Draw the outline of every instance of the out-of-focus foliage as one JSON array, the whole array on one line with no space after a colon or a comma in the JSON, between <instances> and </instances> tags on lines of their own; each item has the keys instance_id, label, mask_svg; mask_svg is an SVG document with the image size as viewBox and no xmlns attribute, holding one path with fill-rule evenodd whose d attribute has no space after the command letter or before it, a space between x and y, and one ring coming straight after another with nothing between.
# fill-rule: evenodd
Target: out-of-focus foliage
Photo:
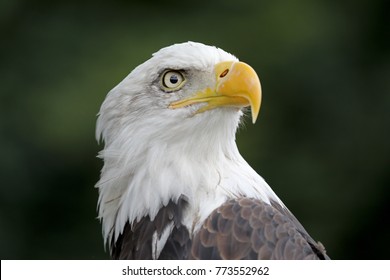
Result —
<instances>
[{"instance_id":1,"label":"out-of-focus foliage","mask_svg":"<svg viewBox=\"0 0 390 280\"><path fill-rule=\"evenodd\" d=\"M228 0L220 1L107 1L103 4L96 1L39 1L3 0L0 4L0 90L0 255L2 259L99 259L108 257L103 248L100 225L96 217L97 191L94 187L102 164L95 156L101 148L94 139L96 114L107 92L139 64L160 48L175 43L191 40L219 46L252 65L259 74L263 87L263 105L257 124L253 126L248 120L238 134L239 147L245 158L266 180L312 235L326 246L330 257L338 259L375 259L388 258L390 230L389 226L390 200L390 46L389 1L311 1L307 0L287 1Z\"/></svg>"}]
</instances>

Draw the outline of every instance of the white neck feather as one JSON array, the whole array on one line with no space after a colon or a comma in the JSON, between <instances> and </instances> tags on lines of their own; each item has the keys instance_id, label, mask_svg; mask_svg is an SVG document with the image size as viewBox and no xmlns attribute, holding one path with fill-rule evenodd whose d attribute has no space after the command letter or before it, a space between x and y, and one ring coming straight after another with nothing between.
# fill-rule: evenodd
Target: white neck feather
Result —
<instances>
[{"instance_id":1,"label":"white neck feather","mask_svg":"<svg viewBox=\"0 0 390 280\"><path fill-rule=\"evenodd\" d=\"M230 109L223 108L210 119L208 112L185 119L181 124L168 124L169 130L160 129L153 131L146 128L148 124L142 123L132 126L131 130L122 130L117 137L106 142L105 148L101 153L104 163L100 180L97 184L99 191L99 216L102 220L103 226L103 234L106 241L111 239L115 231L115 241L127 222L134 222L148 215L153 220L160 208L165 205L171 200L175 201L184 196L188 202L189 206L183 216L183 223L191 233L197 230L210 213L228 199L238 196L256 197L268 203L272 199L280 201L267 184L246 162L239 153L235 141L235 134L242 112L233 114ZM186 125L185 122L190 122L192 126ZM147 143L144 139L151 139Z\"/></svg>"}]
</instances>

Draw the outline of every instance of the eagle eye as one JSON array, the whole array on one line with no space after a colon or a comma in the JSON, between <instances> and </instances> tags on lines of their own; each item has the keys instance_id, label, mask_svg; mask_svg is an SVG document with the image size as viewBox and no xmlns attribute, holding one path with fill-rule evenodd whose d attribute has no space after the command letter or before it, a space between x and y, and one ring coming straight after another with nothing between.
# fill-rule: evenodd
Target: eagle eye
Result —
<instances>
[{"instance_id":1,"label":"eagle eye","mask_svg":"<svg viewBox=\"0 0 390 280\"><path fill-rule=\"evenodd\" d=\"M161 81L162 85L165 89L170 91L174 90L178 90L180 88L184 85L185 79L181 71L171 70L167 70L163 75Z\"/></svg>"}]
</instances>

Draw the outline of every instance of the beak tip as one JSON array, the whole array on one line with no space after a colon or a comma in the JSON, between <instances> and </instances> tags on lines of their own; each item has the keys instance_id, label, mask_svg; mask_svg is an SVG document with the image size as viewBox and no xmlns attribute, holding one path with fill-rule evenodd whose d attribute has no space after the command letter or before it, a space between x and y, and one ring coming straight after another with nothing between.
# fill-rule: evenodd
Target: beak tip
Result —
<instances>
[{"instance_id":1,"label":"beak tip","mask_svg":"<svg viewBox=\"0 0 390 280\"><path fill-rule=\"evenodd\" d=\"M255 124L257 119L257 114L252 113L252 123Z\"/></svg>"},{"instance_id":2,"label":"beak tip","mask_svg":"<svg viewBox=\"0 0 390 280\"><path fill-rule=\"evenodd\" d=\"M257 120L259 114L260 108L260 104L255 104L257 105L251 104L251 111L252 123L255 124Z\"/></svg>"}]
</instances>

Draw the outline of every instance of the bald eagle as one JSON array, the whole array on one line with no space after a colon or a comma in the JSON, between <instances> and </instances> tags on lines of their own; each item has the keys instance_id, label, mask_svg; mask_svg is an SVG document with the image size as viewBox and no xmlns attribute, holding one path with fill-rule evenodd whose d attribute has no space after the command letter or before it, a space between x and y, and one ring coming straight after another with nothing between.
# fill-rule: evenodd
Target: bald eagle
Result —
<instances>
[{"instance_id":1,"label":"bald eagle","mask_svg":"<svg viewBox=\"0 0 390 280\"><path fill-rule=\"evenodd\" d=\"M171 45L160 50L148 60L134 69L128 76L109 92L101 107L97 121L96 138L104 140L105 146L99 155L104 161L100 179L96 186L99 190L98 210L105 242L109 247L112 259L328 259L323 246L312 239L303 227L285 206L262 177L253 170L240 154L235 141L236 130L243 116L243 108L250 106L252 121L256 121L261 101L261 88L258 76L252 67L219 48L193 42Z\"/></svg>"}]
</instances>

